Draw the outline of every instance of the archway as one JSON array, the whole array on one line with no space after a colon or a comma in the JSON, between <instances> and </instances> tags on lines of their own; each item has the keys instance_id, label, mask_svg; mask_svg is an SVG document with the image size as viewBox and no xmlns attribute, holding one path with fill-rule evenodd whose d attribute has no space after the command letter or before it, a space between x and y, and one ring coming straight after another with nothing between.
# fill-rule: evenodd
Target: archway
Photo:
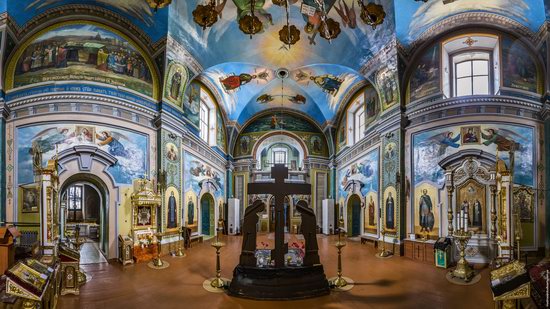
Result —
<instances>
[{"instance_id":1,"label":"archway","mask_svg":"<svg viewBox=\"0 0 550 309\"><path fill-rule=\"evenodd\" d=\"M347 205L347 232L348 236L357 236L360 234L361 220L361 198L356 194L352 194L348 200Z\"/></svg>"},{"instance_id":2,"label":"archway","mask_svg":"<svg viewBox=\"0 0 550 309\"><path fill-rule=\"evenodd\" d=\"M61 188L60 201L64 204L65 210L65 214L59 219L64 219L63 225L66 231L75 230L78 225L81 238L85 241L81 250L81 263L97 263L106 262L105 256L107 256L109 248L108 207L107 203L108 199L108 191L104 183L94 175L85 173L80 173L71 176L64 182Z\"/></svg>"},{"instance_id":3,"label":"archway","mask_svg":"<svg viewBox=\"0 0 550 309\"><path fill-rule=\"evenodd\" d=\"M119 202L119 189L108 169L116 163L116 158L104 151L94 146L86 145L82 145L69 148L59 153L59 159L60 171L59 175L60 187L60 192L64 192L69 185L78 181L90 183L96 187L100 192L104 206L104 210L100 217L103 217L104 221L99 232L104 254L109 259L117 258L118 254L117 241L118 232L117 219L117 211L116 206Z\"/></svg>"},{"instance_id":4,"label":"archway","mask_svg":"<svg viewBox=\"0 0 550 309\"><path fill-rule=\"evenodd\" d=\"M210 193L205 193L201 198L200 202L201 212L200 210L201 218L201 232L203 235L214 236L215 218L215 202L213 197Z\"/></svg>"}]
</instances>

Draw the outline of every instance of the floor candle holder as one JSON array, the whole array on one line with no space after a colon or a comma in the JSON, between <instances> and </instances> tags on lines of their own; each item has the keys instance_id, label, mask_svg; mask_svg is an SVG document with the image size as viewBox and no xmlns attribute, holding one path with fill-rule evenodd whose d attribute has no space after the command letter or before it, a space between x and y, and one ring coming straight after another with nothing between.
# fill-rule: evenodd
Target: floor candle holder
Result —
<instances>
[{"instance_id":1,"label":"floor candle holder","mask_svg":"<svg viewBox=\"0 0 550 309\"><path fill-rule=\"evenodd\" d=\"M203 288L210 292L219 293L223 292L229 280L221 277L221 273L220 252L221 248L225 246L225 244L219 240L219 234L223 232L223 221L220 219L218 222L217 232L216 234L215 241L211 243L211 246L216 249L216 275L214 278L208 279L203 282Z\"/></svg>"},{"instance_id":2,"label":"floor candle holder","mask_svg":"<svg viewBox=\"0 0 550 309\"><path fill-rule=\"evenodd\" d=\"M381 252L377 253L376 256L382 258L388 258L392 256L394 254L386 249L385 243L385 237L386 231L384 227L381 231L382 237L382 245Z\"/></svg>"},{"instance_id":3,"label":"floor candle holder","mask_svg":"<svg viewBox=\"0 0 550 309\"><path fill-rule=\"evenodd\" d=\"M183 227L184 226L180 227L178 235L178 242L177 249L175 255L177 257L185 257L186 255L183 249L182 241L182 237L181 236L183 232Z\"/></svg>"},{"instance_id":4,"label":"floor candle holder","mask_svg":"<svg viewBox=\"0 0 550 309\"><path fill-rule=\"evenodd\" d=\"M467 244L471 238L471 232L463 230L460 230L455 232L453 236L459 250L460 254L460 258L455 269L450 272L453 278L457 278L465 282L470 282L475 275L474 271L469 265L465 258L465 251Z\"/></svg>"},{"instance_id":5,"label":"floor candle holder","mask_svg":"<svg viewBox=\"0 0 550 309\"><path fill-rule=\"evenodd\" d=\"M164 235L158 231L155 235L156 239L157 249L157 253L156 257L154 257L152 261L148 263L148 267L155 269L163 269L169 267L170 264L166 261L161 260L161 248L162 250L161 243L161 237Z\"/></svg>"},{"instance_id":6,"label":"floor candle holder","mask_svg":"<svg viewBox=\"0 0 550 309\"><path fill-rule=\"evenodd\" d=\"M338 234L338 240L335 244L336 249L337 247L338 253L337 276L333 278L329 279L330 285L333 288L341 291L345 291L349 290L353 287L354 283L352 279L342 276L342 248L347 245L345 238L346 236L346 232L344 228L344 222L342 217L339 221Z\"/></svg>"}]
</instances>

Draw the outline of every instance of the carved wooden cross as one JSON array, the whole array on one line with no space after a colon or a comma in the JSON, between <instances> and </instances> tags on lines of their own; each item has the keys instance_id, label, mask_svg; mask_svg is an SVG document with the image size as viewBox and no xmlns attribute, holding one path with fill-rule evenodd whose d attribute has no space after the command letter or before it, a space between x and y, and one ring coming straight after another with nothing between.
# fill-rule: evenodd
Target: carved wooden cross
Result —
<instances>
[{"instance_id":1,"label":"carved wooden cross","mask_svg":"<svg viewBox=\"0 0 550 309\"><path fill-rule=\"evenodd\" d=\"M275 249L272 250L271 254L272 258L275 262L275 267L284 267L284 256L288 251L288 246L284 241L284 200L285 196L294 194L311 195L311 188L310 184L306 184L286 183L285 180L288 176L288 168L283 164L275 164L271 170L271 177L275 180L274 183L248 183L248 194L270 194L274 196L275 200Z\"/></svg>"}]
</instances>

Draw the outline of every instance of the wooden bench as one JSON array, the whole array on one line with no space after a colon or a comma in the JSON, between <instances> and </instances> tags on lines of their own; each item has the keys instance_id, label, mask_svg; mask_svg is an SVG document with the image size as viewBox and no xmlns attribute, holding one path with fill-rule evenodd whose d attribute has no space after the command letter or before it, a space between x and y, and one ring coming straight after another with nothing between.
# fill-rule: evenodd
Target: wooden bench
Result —
<instances>
[{"instance_id":1,"label":"wooden bench","mask_svg":"<svg viewBox=\"0 0 550 309\"><path fill-rule=\"evenodd\" d=\"M372 236L370 236L362 235L360 238L361 244L365 244L371 242L373 243L375 249L376 248L378 247L378 239Z\"/></svg>"}]
</instances>

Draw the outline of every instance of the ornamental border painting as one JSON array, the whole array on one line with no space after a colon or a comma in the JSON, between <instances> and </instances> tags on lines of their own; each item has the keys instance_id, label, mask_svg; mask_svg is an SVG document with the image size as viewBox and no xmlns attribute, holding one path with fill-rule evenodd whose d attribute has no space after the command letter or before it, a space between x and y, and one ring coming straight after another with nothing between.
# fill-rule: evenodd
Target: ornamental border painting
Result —
<instances>
[{"instance_id":1,"label":"ornamental border painting","mask_svg":"<svg viewBox=\"0 0 550 309\"><path fill-rule=\"evenodd\" d=\"M46 29L33 36L22 45L9 65L6 84L8 90L33 84L63 81L77 81L108 84L117 87L122 87L146 96L156 98L155 90L157 77L150 60L146 57L144 52L121 33L102 24L91 22L65 22Z\"/></svg>"}]
</instances>

